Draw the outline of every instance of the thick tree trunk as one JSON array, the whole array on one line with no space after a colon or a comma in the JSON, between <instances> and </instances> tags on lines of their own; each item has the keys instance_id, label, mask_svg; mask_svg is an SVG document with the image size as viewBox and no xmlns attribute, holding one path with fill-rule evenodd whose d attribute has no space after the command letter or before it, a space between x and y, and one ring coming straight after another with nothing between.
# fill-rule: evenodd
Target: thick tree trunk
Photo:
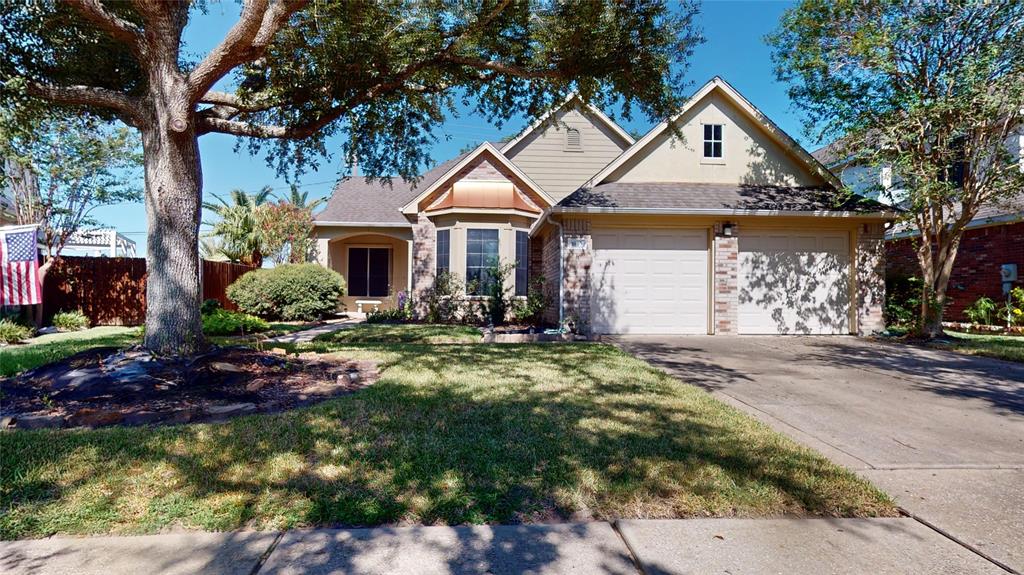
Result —
<instances>
[{"instance_id":1,"label":"thick tree trunk","mask_svg":"<svg viewBox=\"0 0 1024 575\"><path fill-rule=\"evenodd\" d=\"M197 136L190 116L187 122L182 121L181 98L175 97L179 82L169 79L162 95L158 95L152 105L150 125L142 129L145 170L145 200L148 223L145 347L161 355L190 355L202 350L206 345L202 334L200 313L201 291L198 246L202 178Z\"/></svg>"}]
</instances>

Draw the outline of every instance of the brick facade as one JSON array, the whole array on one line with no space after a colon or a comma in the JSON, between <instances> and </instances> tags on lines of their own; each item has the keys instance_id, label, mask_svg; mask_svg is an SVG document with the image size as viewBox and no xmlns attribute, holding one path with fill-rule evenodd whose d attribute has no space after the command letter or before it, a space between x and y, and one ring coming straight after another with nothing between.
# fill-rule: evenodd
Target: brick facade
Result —
<instances>
[{"instance_id":1,"label":"brick facade","mask_svg":"<svg viewBox=\"0 0 1024 575\"><path fill-rule=\"evenodd\" d=\"M578 333L589 334L591 326L590 285L590 268L592 264L592 242L590 221L585 219L567 219L562 222L563 227L564 245L562 252L563 276L562 281L564 297L564 320L574 322Z\"/></svg>"},{"instance_id":2,"label":"brick facade","mask_svg":"<svg viewBox=\"0 0 1024 575\"><path fill-rule=\"evenodd\" d=\"M1019 279L1024 275L1024 221L1009 224L971 229L966 231L961 242L947 292L948 300L945 316L952 321L967 320L962 311L983 295L999 302L1004 299L999 271L1003 264L1017 264ZM915 251L918 239L909 239L890 240L886 246L887 258L886 275L890 280L922 276ZM1018 280L1014 286L1024 286L1024 281Z\"/></svg>"},{"instance_id":3,"label":"brick facade","mask_svg":"<svg viewBox=\"0 0 1024 575\"><path fill-rule=\"evenodd\" d=\"M738 240L739 226L732 224L732 236L724 236L722 223L716 223L714 230L714 263L713 267L714 323L715 334L732 335L738 333Z\"/></svg>"},{"instance_id":4,"label":"brick facade","mask_svg":"<svg viewBox=\"0 0 1024 575\"><path fill-rule=\"evenodd\" d=\"M434 223L422 212L418 216L417 221L413 226L412 282L411 286L415 301L423 301L425 291L433 287L436 273L435 263L436 231Z\"/></svg>"},{"instance_id":5,"label":"brick facade","mask_svg":"<svg viewBox=\"0 0 1024 575\"><path fill-rule=\"evenodd\" d=\"M884 331L885 325L883 314L885 293L885 244L883 223L861 225L858 230L856 250L856 299L855 306L857 333L862 336Z\"/></svg>"}]
</instances>

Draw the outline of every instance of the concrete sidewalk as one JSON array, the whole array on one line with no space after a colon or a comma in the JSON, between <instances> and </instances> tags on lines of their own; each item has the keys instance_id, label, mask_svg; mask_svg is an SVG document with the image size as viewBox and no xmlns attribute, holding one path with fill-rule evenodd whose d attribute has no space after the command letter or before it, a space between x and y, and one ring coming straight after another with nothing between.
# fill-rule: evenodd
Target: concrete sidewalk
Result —
<instances>
[{"instance_id":1,"label":"concrete sidewalk","mask_svg":"<svg viewBox=\"0 0 1024 575\"><path fill-rule=\"evenodd\" d=\"M312 328L298 331L265 340L263 344L283 343L287 344L308 343L318 336L324 334L350 328L361 323L365 322L365 318L348 317L343 319L329 320L323 324Z\"/></svg>"},{"instance_id":2,"label":"concrete sidewalk","mask_svg":"<svg viewBox=\"0 0 1024 575\"><path fill-rule=\"evenodd\" d=\"M295 530L282 533L242 532L220 533L188 533L132 537L64 538L0 542L0 572L12 575L104 575L251 574L374 575L414 573L420 575L548 574L679 575L691 573L786 573L790 575L812 575L832 573L911 574L953 573L970 574L1004 573L997 567L912 519L701 519L697 520L627 520L614 525L604 522L534 525Z\"/></svg>"}]
</instances>

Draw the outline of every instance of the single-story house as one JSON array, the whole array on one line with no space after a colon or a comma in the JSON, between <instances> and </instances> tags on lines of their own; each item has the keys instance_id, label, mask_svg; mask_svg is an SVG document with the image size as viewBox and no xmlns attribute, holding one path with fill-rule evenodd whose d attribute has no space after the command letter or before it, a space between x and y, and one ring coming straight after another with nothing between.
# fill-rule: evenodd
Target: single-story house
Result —
<instances>
[{"instance_id":1,"label":"single-story house","mask_svg":"<svg viewBox=\"0 0 1024 575\"><path fill-rule=\"evenodd\" d=\"M509 141L481 145L426 172L417 184L396 180L389 184L348 177L337 185L325 209L315 217L320 262L344 275L348 284L347 309L394 305L399 290L417 294L431 287L438 271L448 271L473 280L494 259L517 264L509 288L524 295L530 276L544 275L552 304L545 317L552 325L571 323L588 334L860 334L882 330L884 223L893 216L882 204L842 194L840 180L718 76L703 86L670 121L657 125L637 142L599 110L572 98Z\"/></svg>"}]
</instances>

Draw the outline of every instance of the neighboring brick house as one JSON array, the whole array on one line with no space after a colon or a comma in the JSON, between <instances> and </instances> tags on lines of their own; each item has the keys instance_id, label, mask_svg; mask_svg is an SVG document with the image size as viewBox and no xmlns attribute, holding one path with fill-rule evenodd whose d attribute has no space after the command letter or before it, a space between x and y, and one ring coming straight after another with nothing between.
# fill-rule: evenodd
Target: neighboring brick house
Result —
<instances>
[{"instance_id":1,"label":"neighboring brick house","mask_svg":"<svg viewBox=\"0 0 1024 575\"><path fill-rule=\"evenodd\" d=\"M1024 190L1016 196L982 208L974 219L969 223L961 241L947 291L948 302L945 317L955 321L967 320L963 310L982 296L998 301L1005 299L1000 269L1007 264L1016 265L1018 272L1014 286L1024 286ZM889 169L879 169L857 164L841 152L841 141L815 151L813 155L841 176L842 181L856 192L869 197L876 196L885 189L888 197L898 200L902 195L898 178ZM912 233L891 231L887 234L886 249L886 275L889 282L922 276L916 254L919 235ZM1024 170L1024 130L1007 141L1008 150L1021 158L1021 165Z\"/></svg>"},{"instance_id":2,"label":"neighboring brick house","mask_svg":"<svg viewBox=\"0 0 1024 575\"><path fill-rule=\"evenodd\" d=\"M717 76L698 91L672 120L685 138L676 138L665 122L636 142L598 110L571 100L504 145L484 144L425 173L417 187L400 180L391 187L356 177L340 181L325 210L316 216L320 262L345 274L350 293L345 302L350 311L370 300L393 306L397 291L420 293L432 286L436 272L443 269L471 279L494 259L518 263L509 288L524 294L529 275L544 274L553 304L546 317L551 324L570 323L589 334L642 333L762 334L793 333L847 334L880 331L883 297L883 225L892 215L882 204L839 194L840 181L725 82Z\"/></svg>"}]
</instances>

